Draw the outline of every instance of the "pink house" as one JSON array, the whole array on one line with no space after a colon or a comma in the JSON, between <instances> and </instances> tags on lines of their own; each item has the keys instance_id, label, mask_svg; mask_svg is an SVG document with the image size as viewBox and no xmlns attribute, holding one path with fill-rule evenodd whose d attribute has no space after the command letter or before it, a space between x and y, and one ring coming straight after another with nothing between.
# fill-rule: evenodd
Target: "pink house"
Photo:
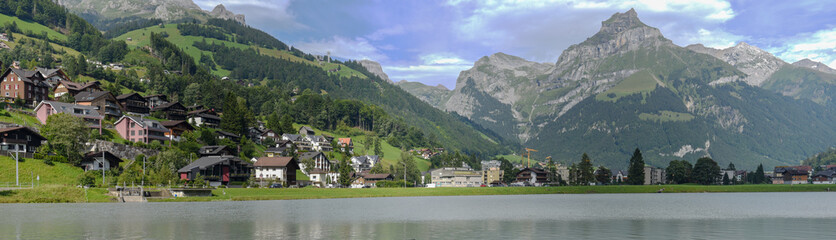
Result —
<instances>
[{"instance_id":1,"label":"pink house","mask_svg":"<svg viewBox=\"0 0 836 240\"><path fill-rule=\"evenodd\" d=\"M61 113L66 113L83 119L87 123L88 127L99 129L100 135L102 131L102 121L103 117L98 112L95 106L89 106L53 101L43 101L38 104L34 110L37 118L42 124L46 124L47 119L51 115Z\"/></svg>"},{"instance_id":2,"label":"pink house","mask_svg":"<svg viewBox=\"0 0 836 240\"><path fill-rule=\"evenodd\" d=\"M159 121L145 118L128 116L123 116L115 122L115 130L125 139L134 142L142 142L147 144L154 140L158 140L160 143L164 143L168 138L164 135L170 131L162 125Z\"/></svg>"}]
</instances>

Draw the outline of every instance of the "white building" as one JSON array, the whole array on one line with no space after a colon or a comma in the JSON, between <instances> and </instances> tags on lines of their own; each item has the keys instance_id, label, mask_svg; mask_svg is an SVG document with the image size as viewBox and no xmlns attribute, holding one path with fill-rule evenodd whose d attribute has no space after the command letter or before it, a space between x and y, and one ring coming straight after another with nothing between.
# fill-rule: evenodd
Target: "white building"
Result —
<instances>
[{"instance_id":1,"label":"white building","mask_svg":"<svg viewBox=\"0 0 836 240\"><path fill-rule=\"evenodd\" d=\"M288 184L295 184L296 176L296 169L299 169L299 165L295 158L291 157L262 157L257 159L254 164L256 181L261 182L267 181L282 182L292 182Z\"/></svg>"}]
</instances>

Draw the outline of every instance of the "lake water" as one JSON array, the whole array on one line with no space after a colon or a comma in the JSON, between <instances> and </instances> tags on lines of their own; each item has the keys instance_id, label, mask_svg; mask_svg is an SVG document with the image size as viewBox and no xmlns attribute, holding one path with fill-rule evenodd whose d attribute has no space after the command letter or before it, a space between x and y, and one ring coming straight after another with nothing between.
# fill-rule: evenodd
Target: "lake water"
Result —
<instances>
[{"instance_id":1,"label":"lake water","mask_svg":"<svg viewBox=\"0 0 836 240\"><path fill-rule=\"evenodd\" d=\"M614 194L423 197L307 200L192 203L161 203L47 204L0 204L0 239L544 239L567 238L594 239L803 239L830 238L836 236L836 193L695 193L691 194Z\"/></svg>"}]
</instances>

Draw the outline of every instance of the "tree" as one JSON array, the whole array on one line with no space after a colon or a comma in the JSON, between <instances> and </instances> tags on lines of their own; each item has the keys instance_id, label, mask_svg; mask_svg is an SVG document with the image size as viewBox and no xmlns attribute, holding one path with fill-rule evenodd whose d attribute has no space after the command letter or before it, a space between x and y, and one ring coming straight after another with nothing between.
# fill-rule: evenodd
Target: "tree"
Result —
<instances>
[{"instance_id":1,"label":"tree","mask_svg":"<svg viewBox=\"0 0 836 240\"><path fill-rule=\"evenodd\" d=\"M559 183L558 178L559 177L557 173L556 167L552 159L550 157L549 159L548 165L549 175L549 182L552 183Z\"/></svg>"},{"instance_id":2,"label":"tree","mask_svg":"<svg viewBox=\"0 0 836 240\"><path fill-rule=\"evenodd\" d=\"M569 184L575 186L573 185L578 185L579 181L578 178L579 180L578 168L576 163L573 163L569 168L569 177L568 175L569 180Z\"/></svg>"},{"instance_id":3,"label":"tree","mask_svg":"<svg viewBox=\"0 0 836 240\"><path fill-rule=\"evenodd\" d=\"M292 116L289 115L291 114L286 114L281 117L281 132L284 133L293 133L295 129L294 130L293 124L293 120Z\"/></svg>"},{"instance_id":4,"label":"tree","mask_svg":"<svg viewBox=\"0 0 836 240\"><path fill-rule=\"evenodd\" d=\"M630 160L628 172L629 179L628 177L627 183L631 185L644 185L644 163L642 155L640 149L636 148L633 155Z\"/></svg>"},{"instance_id":5,"label":"tree","mask_svg":"<svg viewBox=\"0 0 836 240\"><path fill-rule=\"evenodd\" d=\"M591 160L585 152L582 156L581 162L578 164L579 182L580 185L589 185L589 183L594 181L595 179L593 167L591 161Z\"/></svg>"},{"instance_id":6,"label":"tree","mask_svg":"<svg viewBox=\"0 0 836 240\"><path fill-rule=\"evenodd\" d=\"M382 158L384 155L384 154L381 148L380 138L378 137L374 137L373 139L374 151L375 155L377 155Z\"/></svg>"},{"instance_id":7,"label":"tree","mask_svg":"<svg viewBox=\"0 0 836 240\"><path fill-rule=\"evenodd\" d=\"M382 166L384 165L380 163L376 163L370 170L370 173L373 174L375 174L388 173L386 169Z\"/></svg>"},{"instance_id":8,"label":"tree","mask_svg":"<svg viewBox=\"0 0 836 240\"><path fill-rule=\"evenodd\" d=\"M690 162L683 160L674 160L669 163L669 165L666 169L667 180L673 183L680 184L688 183L691 177L690 177L692 170L692 166Z\"/></svg>"},{"instance_id":9,"label":"tree","mask_svg":"<svg viewBox=\"0 0 836 240\"><path fill-rule=\"evenodd\" d=\"M753 183L756 184L761 184L766 183L766 179L763 167L762 163L761 165L760 163L755 172L753 178Z\"/></svg>"},{"instance_id":10,"label":"tree","mask_svg":"<svg viewBox=\"0 0 836 240\"><path fill-rule=\"evenodd\" d=\"M227 94L224 100L223 113L221 123L221 127L223 130L237 134L241 136L246 136L249 127L254 124L255 120L253 114L247 106L246 100L238 97L231 92Z\"/></svg>"},{"instance_id":11,"label":"tree","mask_svg":"<svg viewBox=\"0 0 836 240\"><path fill-rule=\"evenodd\" d=\"M508 160L501 156L498 160L500 161L500 168L503 172L503 177L502 181L507 184L508 184L516 180L516 175L517 173L512 163Z\"/></svg>"},{"instance_id":12,"label":"tree","mask_svg":"<svg viewBox=\"0 0 836 240\"><path fill-rule=\"evenodd\" d=\"M351 174L353 169L352 168L349 163L347 158L344 157L340 162L339 171L340 174L338 180L339 184L343 187L345 187L350 186L352 181Z\"/></svg>"},{"instance_id":13,"label":"tree","mask_svg":"<svg viewBox=\"0 0 836 240\"><path fill-rule=\"evenodd\" d=\"M612 171L609 169L603 166L599 166L598 170L596 172L596 178L597 182L607 185L611 183L612 178Z\"/></svg>"},{"instance_id":14,"label":"tree","mask_svg":"<svg viewBox=\"0 0 836 240\"><path fill-rule=\"evenodd\" d=\"M704 185L708 185L715 184L721 177L720 168L716 162L710 158L706 157L698 159L693 169L692 176L697 183Z\"/></svg>"},{"instance_id":15,"label":"tree","mask_svg":"<svg viewBox=\"0 0 836 240\"><path fill-rule=\"evenodd\" d=\"M405 171L406 174L406 182L411 183L416 183L420 181L420 172L418 169L414 159L412 155L408 152L402 149L400 156L400 161L395 168L401 171L397 171L399 176L403 177ZM397 176L394 177L397 178Z\"/></svg>"},{"instance_id":16,"label":"tree","mask_svg":"<svg viewBox=\"0 0 836 240\"><path fill-rule=\"evenodd\" d=\"M61 156L66 156L69 162L75 164L80 163L80 152L83 151L84 145L89 139L89 132L85 122L80 118L64 113L50 115L47 119L46 123L41 129L41 133L48 141L49 147L57 154Z\"/></svg>"},{"instance_id":17,"label":"tree","mask_svg":"<svg viewBox=\"0 0 836 240\"><path fill-rule=\"evenodd\" d=\"M283 130L281 125L280 118L276 112L271 113L273 114L268 115L267 120L266 127L271 130L278 134L283 134L282 130Z\"/></svg>"},{"instance_id":18,"label":"tree","mask_svg":"<svg viewBox=\"0 0 836 240\"><path fill-rule=\"evenodd\" d=\"M729 177L727 173L724 173L723 176L722 181L723 185L730 185L730 181Z\"/></svg>"},{"instance_id":19,"label":"tree","mask_svg":"<svg viewBox=\"0 0 836 240\"><path fill-rule=\"evenodd\" d=\"M736 170L735 167L735 165L731 162L730 162L727 168L727 170Z\"/></svg>"}]
</instances>

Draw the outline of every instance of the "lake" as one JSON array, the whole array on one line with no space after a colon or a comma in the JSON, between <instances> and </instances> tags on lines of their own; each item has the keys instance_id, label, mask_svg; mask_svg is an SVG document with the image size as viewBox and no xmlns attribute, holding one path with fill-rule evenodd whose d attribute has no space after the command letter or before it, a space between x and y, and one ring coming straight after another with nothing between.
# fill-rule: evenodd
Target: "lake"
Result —
<instances>
[{"instance_id":1,"label":"lake","mask_svg":"<svg viewBox=\"0 0 836 240\"><path fill-rule=\"evenodd\" d=\"M836 193L694 193L672 194L609 194L413 197L305 200L233 202L61 204L0 204L0 239L301 239L552 239L556 238L607 239L618 238L641 239L812 239L836 236Z\"/></svg>"}]
</instances>

